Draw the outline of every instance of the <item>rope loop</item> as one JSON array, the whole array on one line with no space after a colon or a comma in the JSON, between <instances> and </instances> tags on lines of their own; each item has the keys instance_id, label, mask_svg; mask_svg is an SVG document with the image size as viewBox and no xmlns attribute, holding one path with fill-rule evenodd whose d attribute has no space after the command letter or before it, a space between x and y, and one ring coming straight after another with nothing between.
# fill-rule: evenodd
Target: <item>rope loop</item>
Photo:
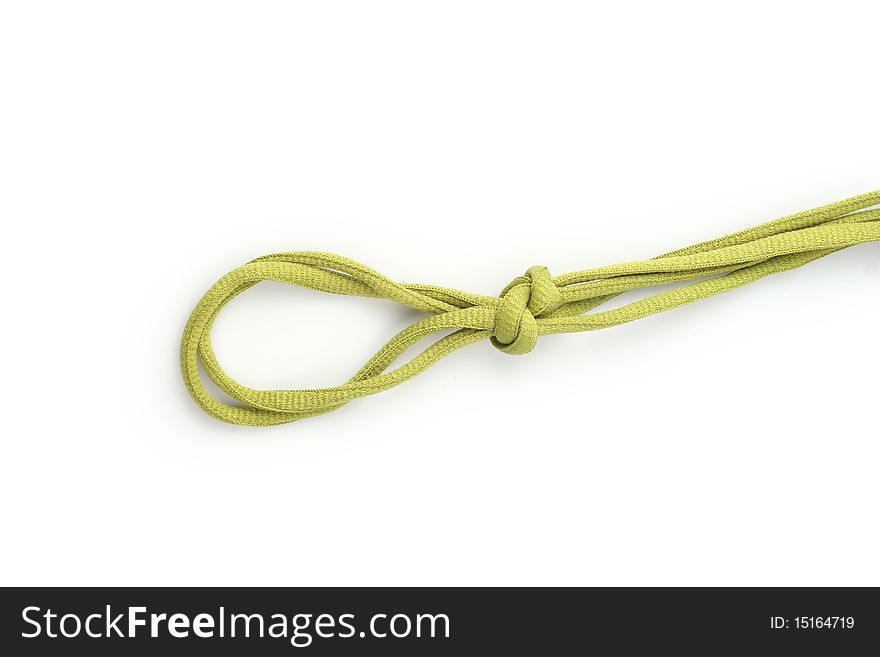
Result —
<instances>
[{"instance_id":1,"label":"rope loop","mask_svg":"<svg viewBox=\"0 0 880 657\"><path fill-rule=\"evenodd\" d=\"M707 241L654 258L583 270L553 277L545 267L533 267L509 283L496 298L434 285L398 283L356 261L333 254L314 252L279 253L258 258L228 273L208 290L193 310L183 332L180 355L183 378L192 397L210 415L230 423L255 426L277 425L333 411L353 400L397 386L464 346L487 339L498 349L512 355L526 354L534 348L539 335L597 330L636 320L740 287L770 275L791 270L845 248L880 238L880 195L877 191L792 215L720 238ZM425 317L394 335L346 384L320 389L258 390L240 384L223 371L211 347L210 330L221 309L233 298L264 279L330 293L388 299L425 313ZM658 286L684 283L616 308L597 312L589 312L624 292ZM394 365L407 350L436 333L446 333L409 361ZM230 400L217 399L205 386L200 368Z\"/></svg>"}]
</instances>

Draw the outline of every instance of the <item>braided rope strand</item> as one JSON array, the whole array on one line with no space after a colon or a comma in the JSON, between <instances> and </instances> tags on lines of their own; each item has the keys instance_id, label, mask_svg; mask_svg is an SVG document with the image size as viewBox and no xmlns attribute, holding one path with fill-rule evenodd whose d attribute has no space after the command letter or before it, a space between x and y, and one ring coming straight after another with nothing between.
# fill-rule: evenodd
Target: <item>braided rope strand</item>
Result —
<instances>
[{"instance_id":1,"label":"braided rope strand","mask_svg":"<svg viewBox=\"0 0 880 657\"><path fill-rule=\"evenodd\" d=\"M309 252L281 253L260 257L224 275L199 301L185 326L181 344L181 370L191 396L207 413L225 422L253 426L276 425L330 412L355 399L391 388L417 375L453 351L488 338L495 347L508 354L519 355L532 351L540 335L598 330L659 313L746 285L766 276L794 269L849 246L880 240L880 207L880 190L796 214L655 258L590 269L552 277L546 267L533 267L507 285L498 297L485 296L434 285L400 284L353 260L329 253ZM257 390L239 384L223 371L212 349L209 332L219 312L231 299L262 280L277 281L328 293L389 299L429 315L393 336L345 385L305 390ZM687 284L611 310L589 312L625 291L682 282ZM387 371L403 352L430 335L452 330L409 361ZM206 389L199 372L199 362L214 383L239 404L231 404L215 399Z\"/></svg>"}]
</instances>

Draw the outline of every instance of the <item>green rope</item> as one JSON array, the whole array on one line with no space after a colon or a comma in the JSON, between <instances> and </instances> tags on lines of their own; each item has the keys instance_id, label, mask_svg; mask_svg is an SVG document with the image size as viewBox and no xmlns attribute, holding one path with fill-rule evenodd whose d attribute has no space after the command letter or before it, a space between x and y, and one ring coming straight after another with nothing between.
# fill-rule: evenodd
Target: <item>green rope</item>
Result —
<instances>
[{"instance_id":1,"label":"green rope","mask_svg":"<svg viewBox=\"0 0 880 657\"><path fill-rule=\"evenodd\" d=\"M196 402L212 416L230 423L255 426L276 425L332 411L354 399L386 390L415 376L455 350L487 338L502 352L524 355L534 348L537 336L602 329L645 317L742 286L769 275L790 270L852 245L880 240L880 207L880 190L783 218L715 240L705 242L655 258L592 269L552 277L545 267L533 267L510 283L498 297L484 296L433 285L399 284L357 262L340 256L316 252L282 253L261 257L225 275L207 292L194 309L184 330L181 347L181 368L186 385ZM398 333L345 384L335 387L305 390L257 390L241 385L229 377L220 366L211 347L210 330L220 310L234 297L261 280L278 281L329 293L386 298L430 315ZM584 314L627 290L685 281L693 282L611 310ZM452 330L406 363L385 372L404 351L430 334ZM210 396L199 374L199 361L217 386L242 405L227 404Z\"/></svg>"}]
</instances>

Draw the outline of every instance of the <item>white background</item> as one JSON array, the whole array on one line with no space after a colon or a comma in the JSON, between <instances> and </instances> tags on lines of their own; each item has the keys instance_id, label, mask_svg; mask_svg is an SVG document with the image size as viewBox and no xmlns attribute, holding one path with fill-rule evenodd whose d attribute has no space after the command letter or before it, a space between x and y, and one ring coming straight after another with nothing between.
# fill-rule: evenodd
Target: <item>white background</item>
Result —
<instances>
[{"instance_id":1,"label":"white background","mask_svg":"<svg viewBox=\"0 0 880 657\"><path fill-rule=\"evenodd\" d=\"M864 245L729 294L605 332L544 337L529 357L509 357L484 344L470 346L403 386L322 417L264 430L223 425L204 414L189 398L179 377L178 339L191 307L218 277L255 256L285 250L326 250L353 257L400 281L435 283L492 295L531 265L544 264L554 273L646 257L878 187L880 170L877 2L743 1L725 6L702 2L6 2L0 11L0 203L3 232L2 584L421 585L878 585L878 353L880 244ZM263 283L229 305L214 330L218 356L234 377L256 387L312 387L342 383L391 335L417 317L385 301L336 297Z\"/></svg>"}]
</instances>

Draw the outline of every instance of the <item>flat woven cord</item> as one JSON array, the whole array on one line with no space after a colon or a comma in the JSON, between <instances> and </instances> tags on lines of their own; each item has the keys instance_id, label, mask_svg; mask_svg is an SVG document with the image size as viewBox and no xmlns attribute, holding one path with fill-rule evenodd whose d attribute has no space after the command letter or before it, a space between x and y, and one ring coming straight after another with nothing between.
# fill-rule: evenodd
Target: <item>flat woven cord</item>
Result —
<instances>
[{"instance_id":1,"label":"flat woven cord","mask_svg":"<svg viewBox=\"0 0 880 657\"><path fill-rule=\"evenodd\" d=\"M545 267L534 267L512 281L498 297L479 295L439 286L397 283L362 264L342 256L317 252L292 252L262 256L230 272L212 286L195 307L184 329L181 345L181 370L189 393L207 413L225 422L253 426L277 425L329 412L352 400L392 388L427 369L448 354L470 344L487 339L501 351L512 354L529 353L540 335L589 331L610 327L665 311L742 286L769 275L793 269L852 245L880 240L880 207L880 190L796 214L654 258L552 276ZM263 280L277 281L329 293L389 299L426 313L427 317L399 332L346 383L336 387L302 390L257 390L239 384L223 371L211 347L210 329L226 302ZM686 284L604 312L588 312L628 290L682 282ZM412 359L388 370L402 353L429 335L450 331ZM238 404L226 403L215 398L207 391L199 371L199 362L212 381Z\"/></svg>"}]
</instances>

